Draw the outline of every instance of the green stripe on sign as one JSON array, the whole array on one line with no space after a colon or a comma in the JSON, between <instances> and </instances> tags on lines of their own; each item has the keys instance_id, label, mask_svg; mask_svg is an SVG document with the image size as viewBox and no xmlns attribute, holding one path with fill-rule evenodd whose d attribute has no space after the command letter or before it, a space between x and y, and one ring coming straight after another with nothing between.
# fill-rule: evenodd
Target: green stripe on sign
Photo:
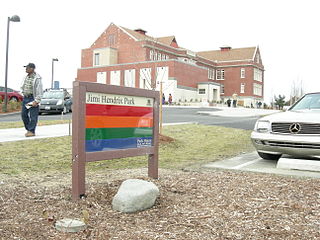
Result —
<instances>
[{"instance_id":1,"label":"green stripe on sign","mask_svg":"<svg viewBox=\"0 0 320 240\"><path fill-rule=\"evenodd\" d=\"M110 139L117 138L122 138L141 137L152 137L153 133L153 128L86 128L86 140Z\"/></svg>"}]
</instances>

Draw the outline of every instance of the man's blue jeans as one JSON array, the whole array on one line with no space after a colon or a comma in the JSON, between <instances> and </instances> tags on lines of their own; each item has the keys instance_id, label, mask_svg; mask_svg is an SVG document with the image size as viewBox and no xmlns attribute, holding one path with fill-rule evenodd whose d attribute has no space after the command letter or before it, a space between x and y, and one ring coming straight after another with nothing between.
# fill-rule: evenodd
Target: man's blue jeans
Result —
<instances>
[{"instance_id":1,"label":"man's blue jeans","mask_svg":"<svg viewBox=\"0 0 320 240\"><path fill-rule=\"evenodd\" d=\"M33 97L24 97L22 104L22 110L21 114L24 125L26 130L31 132L34 133L35 133L35 131L38 119L39 111L39 106L35 107L30 107L32 108L27 109L25 105L35 100L34 99Z\"/></svg>"}]
</instances>

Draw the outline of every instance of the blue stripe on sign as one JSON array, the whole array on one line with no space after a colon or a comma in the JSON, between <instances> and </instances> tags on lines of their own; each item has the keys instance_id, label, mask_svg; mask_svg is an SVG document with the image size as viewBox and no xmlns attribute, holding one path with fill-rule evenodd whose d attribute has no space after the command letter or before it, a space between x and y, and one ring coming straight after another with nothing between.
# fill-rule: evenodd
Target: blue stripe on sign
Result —
<instances>
[{"instance_id":1,"label":"blue stripe on sign","mask_svg":"<svg viewBox=\"0 0 320 240\"><path fill-rule=\"evenodd\" d=\"M85 140L86 144L85 149L86 147L86 152L90 152L105 151L115 150L133 148L148 147L152 146L152 137L145 137L141 138L122 138L110 139L90 140Z\"/></svg>"}]
</instances>

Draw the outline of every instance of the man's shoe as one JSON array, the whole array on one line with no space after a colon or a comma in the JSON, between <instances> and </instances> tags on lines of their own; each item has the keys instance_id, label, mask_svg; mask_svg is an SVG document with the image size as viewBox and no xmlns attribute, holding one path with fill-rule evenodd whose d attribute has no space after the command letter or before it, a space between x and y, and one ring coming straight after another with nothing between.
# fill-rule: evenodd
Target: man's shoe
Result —
<instances>
[{"instance_id":1,"label":"man's shoe","mask_svg":"<svg viewBox=\"0 0 320 240\"><path fill-rule=\"evenodd\" d=\"M35 136L35 133L29 131L24 135L27 137L31 137Z\"/></svg>"}]
</instances>

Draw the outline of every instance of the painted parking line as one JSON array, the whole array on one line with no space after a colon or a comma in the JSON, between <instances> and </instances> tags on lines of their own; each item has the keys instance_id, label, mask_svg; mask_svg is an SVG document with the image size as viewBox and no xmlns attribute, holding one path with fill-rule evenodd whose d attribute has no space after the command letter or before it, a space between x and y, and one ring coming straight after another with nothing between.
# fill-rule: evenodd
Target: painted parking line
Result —
<instances>
[{"instance_id":1,"label":"painted parking line","mask_svg":"<svg viewBox=\"0 0 320 240\"><path fill-rule=\"evenodd\" d=\"M255 163L259 161L261 161L261 159L257 159L250 161L236 166L229 168L232 169L241 169L241 168Z\"/></svg>"}]
</instances>

